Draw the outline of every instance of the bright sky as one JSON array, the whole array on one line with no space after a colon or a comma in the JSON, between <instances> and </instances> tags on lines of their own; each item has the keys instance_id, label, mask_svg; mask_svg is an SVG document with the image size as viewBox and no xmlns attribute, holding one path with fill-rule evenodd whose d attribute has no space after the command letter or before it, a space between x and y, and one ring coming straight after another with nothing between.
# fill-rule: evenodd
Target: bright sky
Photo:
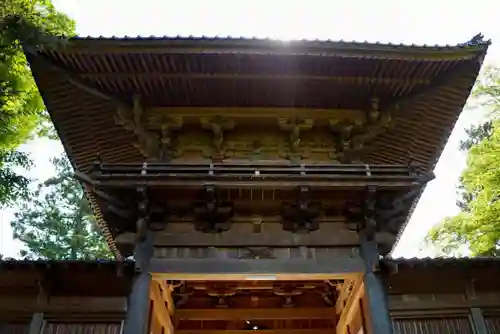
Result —
<instances>
[{"instance_id":1,"label":"bright sky","mask_svg":"<svg viewBox=\"0 0 500 334\"><path fill-rule=\"evenodd\" d=\"M52 0L56 7L76 20L79 35L103 36L168 35L222 36L269 37L283 39L323 39L414 43L419 44L452 44L465 42L480 31L493 40L486 62L497 63L500 52L500 30L498 26L498 14L500 10L500 2L495 0L477 0L472 3L468 1L436 0L407 1L401 0L358 0L342 1L320 0L255 0L251 1L219 0L189 0L175 1L152 0ZM464 138L464 128L478 121L481 110L470 110L463 113L454 131L435 170L436 178L427 188L393 256L409 257L429 255L428 251L420 251L420 245L429 228L444 218L457 212L455 188L460 173L464 166L465 156L457 149L460 138ZM32 153L37 167L28 173L36 179L45 179L53 173L49 158L63 151L59 143L45 140L39 140L24 146L25 150ZM9 256L16 256L20 248L20 244L12 240L10 222L13 216L13 210L2 210L0 214L0 253Z\"/></svg>"}]
</instances>

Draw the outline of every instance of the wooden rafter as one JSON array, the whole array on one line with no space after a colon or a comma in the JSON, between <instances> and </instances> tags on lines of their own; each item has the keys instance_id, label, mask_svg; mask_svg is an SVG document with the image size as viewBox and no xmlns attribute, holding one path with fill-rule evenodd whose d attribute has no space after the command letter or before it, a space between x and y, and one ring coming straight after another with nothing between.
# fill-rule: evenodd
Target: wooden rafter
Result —
<instances>
[{"instance_id":1,"label":"wooden rafter","mask_svg":"<svg viewBox=\"0 0 500 334\"><path fill-rule=\"evenodd\" d=\"M359 77L337 76L300 75L294 74L269 74L259 75L255 74L223 73L170 73L148 72L110 72L108 73L104 72L86 73L78 74L83 78L128 78L132 77L139 78L164 79L209 79L232 80L302 80L325 81L359 84L376 84L374 83L390 84L425 85L431 82L427 79L411 79L401 78L383 77L379 78L375 77Z\"/></svg>"}]
</instances>

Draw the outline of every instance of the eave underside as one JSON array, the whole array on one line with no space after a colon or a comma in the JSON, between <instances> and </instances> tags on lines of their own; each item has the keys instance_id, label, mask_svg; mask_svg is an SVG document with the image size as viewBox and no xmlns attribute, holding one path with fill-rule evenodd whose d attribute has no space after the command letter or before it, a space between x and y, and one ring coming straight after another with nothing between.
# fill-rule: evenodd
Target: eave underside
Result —
<instances>
[{"instance_id":1,"label":"eave underside","mask_svg":"<svg viewBox=\"0 0 500 334\"><path fill-rule=\"evenodd\" d=\"M43 97L66 149L76 168L85 171L99 154L102 160L108 163L141 161L145 159L132 144L134 136L115 123L117 100L128 104L134 94L139 94L147 105L169 107L175 106L236 108L240 107L348 109L368 110L373 97L379 98L381 108L387 108L399 103L401 110L393 116L391 131L376 138L370 149L366 163L406 163L410 160L432 167L437 159L467 98L481 64L486 48L433 51L436 53L419 56L417 47L413 52L399 48L390 59L387 51L382 59L375 50L336 55L296 54L292 50L285 54L258 54L235 52L190 53L185 50L137 47L124 47L119 43L110 43L98 49L89 48L89 41L80 41L69 49L36 56L28 55L32 69ZM96 90L92 92L68 81L68 74ZM95 91L103 92L98 97Z\"/></svg>"},{"instance_id":2,"label":"eave underside","mask_svg":"<svg viewBox=\"0 0 500 334\"><path fill-rule=\"evenodd\" d=\"M369 164L405 164L410 161L423 165L425 170L432 170L463 107L480 68L487 46L483 45L467 47L442 48L395 47L380 45L323 45L317 42L313 48L271 47L265 43L248 41L232 49L227 45L202 45L172 41L172 45L163 45L157 41L77 40L64 49L42 53L26 53L41 93L67 153L75 168L80 171L88 172L98 157L105 163L140 163L146 159L133 143L138 139L134 134L115 122L118 106L131 104L133 95L139 95L145 104L152 107L283 108L332 110L336 109L369 110L373 98L380 100L380 109L395 109L389 131L378 135L371 143L363 162ZM108 241L117 253L111 233L105 231ZM94 210L101 206L96 202Z\"/></svg>"}]
</instances>

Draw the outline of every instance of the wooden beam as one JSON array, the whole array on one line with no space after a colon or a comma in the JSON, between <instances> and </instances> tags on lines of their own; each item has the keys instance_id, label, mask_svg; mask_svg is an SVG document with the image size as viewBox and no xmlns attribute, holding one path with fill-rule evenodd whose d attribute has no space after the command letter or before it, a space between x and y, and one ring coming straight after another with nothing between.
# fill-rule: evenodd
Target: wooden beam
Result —
<instances>
[{"instance_id":1,"label":"wooden beam","mask_svg":"<svg viewBox=\"0 0 500 334\"><path fill-rule=\"evenodd\" d=\"M304 319L308 320L327 319L335 319L335 311L333 307L329 307L325 308L290 308L268 309L238 309L234 308L218 309L176 309L175 318L179 320L253 320L269 320L292 319Z\"/></svg>"},{"instance_id":2,"label":"wooden beam","mask_svg":"<svg viewBox=\"0 0 500 334\"><path fill-rule=\"evenodd\" d=\"M343 309L339 320L337 326L337 333L345 333L346 328L351 322L353 320L357 310L359 310L358 306L362 297L364 293L364 286L363 282L362 277L358 277L355 281L351 291L347 299L347 303Z\"/></svg>"},{"instance_id":3,"label":"wooden beam","mask_svg":"<svg viewBox=\"0 0 500 334\"><path fill-rule=\"evenodd\" d=\"M204 80L205 79L230 80L275 80L314 81L323 81L353 84L376 84L380 83L387 84L426 85L431 81L427 79L414 79L406 78L384 77L338 76L329 76L290 74L262 74L218 73L197 73L191 72L179 73L139 72L85 72L78 75L85 79L101 79L110 77L115 78L124 79L132 77L136 78L169 79Z\"/></svg>"},{"instance_id":4,"label":"wooden beam","mask_svg":"<svg viewBox=\"0 0 500 334\"><path fill-rule=\"evenodd\" d=\"M332 328L327 329L279 329L261 330L261 329L253 331L259 334L334 334ZM251 330L229 330L223 329L225 330L177 330L175 334L222 334L220 333L227 334L248 334L252 332Z\"/></svg>"},{"instance_id":5,"label":"wooden beam","mask_svg":"<svg viewBox=\"0 0 500 334\"><path fill-rule=\"evenodd\" d=\"M307 234L296 234L289 232L280 230L269 233L244 233L231 231L220 234L194 233L178 233L156 232L154 235L154 246L183 247L257 247L262 246L285 247L308 246L359 246L359 239L357 233L353 231L344 230L336 231L334 235L318 231ZM133 244L137 237L134 233L125 233L117 236L114 241L118 244Z\"/></svg>"},{"instance_id":6,"label":"wooden beam","mask_svg":"<svg viewBox=\"0 0 500 334\"><path fill-rule=\"evenodd\" d=\"M150 299L153 300L153 304L154 316L156 316L158 321L164 329L165 334L174 334L174 327L169 313L164 301L162 294L159 284L160 283L156 281L152 281L150 288Z\"/></svg>"},{"instance_id":7,"label":"wooden beam","mask_svg":"<svg viewBox=\"0 0 500 334\"><path fill-rule=\"evenodd\" d=\"M289 189L294 189L305 184L311 187L323 188L327 189L336 188L356 188L352 190L362 190L368 187L376 187L382 190L413 186L413 180L375 180L377 179L344 180L334 179L334 177L324 176L320 177L314 176L292 176L286 177L282 176L280 180L267 179L266 176L253 176L247 180L241 180L241 177L235 177L231 180L226 180L216 175L210 178L210 185L223 188L247 188L272 189L276 188ZM126 179L113 176L101 176L95 181L98 187L137 187L147 185L153 185L159 187L168 187L199 188L207 184L207 174L191 175L184 177L167 175L159 177L135 177Z\"/></svg>"},{"instance_id":8,"label":"wooden beam","mask_svg":"<svg viewBox=\"0 0 500 334\"><path fill-rule=\"evenodd\" d=\"M181 280L214 281L245 281L249 280L254 281L299 281L322 280L339 280L355 276L360 272L355 273L315 273L311 274L305 273L290 273L260 274L246 274L238 273L234 274L228 273L218 273L214 274L200 273L153 273L153 279L158 280Z\"/></svg>"},{"instance_id":9,"label":"wooden beam","mask_svg":"<svg viewBox=\"0 0 500 334\"><path fill-rule=\"evenodd\" d=\"M496 298L481 298L466 300L468 299L446 299L445 297L435 296L435 299L417 300L419 299L411 300L405 300L389 296L388 303L391 313L395 313L408 311L429 310L435 310L456 309L460 308L464 309L471 308L496 308L500 307L500 299Z\"/></svg>"},{"instance_id":10,"label":"wooden beam","mask_svg":"<svg viewBox=\"0 0 500 334\"><path fill-rule=\"evenodd\" d=\"M180 279L179 277L186 277L191 274L208 275L218 275L222 274L227 275L238 276L240 280L250 279L249 276L264 275L321 275L324 277L345 277L345 274L364 272L365 268L362 260L356 257L350 258L349 257L333 259L329 261L301 260L265 259L241 259L237 260L229 259L199 259L189 258L185 259L171 258L167 259L163 258L152 258L150 265L150 270L156 274L169 274L164 277L178 277L176 279Z\"/></svg>"},{"instance_id":11,"label":"wooden beam","mask_svg":"<svg viewBox=\"0 0 500 334\"><path fill-rule=\"evenodd\" d=\"M127 301L125 297L57 297L53 296L48 299L41 300L35 296L24 297L22 296L0 296L0 313L18 312L33 313L59 313L63 314L68 313L122 313L126 312L127 306Z\"/></svg>"},{"instance_id":12,"label":"wooden beam","mask_svg":"<svg viewBox=\"0 0 500 334\"><path fill-rule=\"evenodd\" d=\"M362 120L366 120L366 111L358 109L343 109L321 108L304 108L274 107L182 107L153 107L146 111L146 117L162 115L169 116L180 116L186 119L192 118L198 122L201 117L222 115L233 118L242 119L248 118L249 120L257 118L261 119L266 118L272 119L274 125L275 124L277 115L282 115L291 118L297 117L306 118L312 118L316 120L324 120L335 119L353 121Z\"/></svg>"}]
</instances>

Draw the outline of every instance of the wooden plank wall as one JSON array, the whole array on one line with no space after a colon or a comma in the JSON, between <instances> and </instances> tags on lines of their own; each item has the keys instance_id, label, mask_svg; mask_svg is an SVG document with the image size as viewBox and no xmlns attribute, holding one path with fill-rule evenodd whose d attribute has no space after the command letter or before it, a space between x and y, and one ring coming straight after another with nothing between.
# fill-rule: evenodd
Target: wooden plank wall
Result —
<instances>
[{"instance_id":1,"label":"wooden plank wall","mask_svg":"<svg viewBox=\"0 0 500 334\"><path fill-rule=\"evenodd\" d=\"M393 295L389 294L389 304L393 325L394 334L442 334L446 333L469 334L500 334L500 292L482 292L470 296L466 294L454 293L418 294L414 293Z\"/></svg>"}]
</instances>

